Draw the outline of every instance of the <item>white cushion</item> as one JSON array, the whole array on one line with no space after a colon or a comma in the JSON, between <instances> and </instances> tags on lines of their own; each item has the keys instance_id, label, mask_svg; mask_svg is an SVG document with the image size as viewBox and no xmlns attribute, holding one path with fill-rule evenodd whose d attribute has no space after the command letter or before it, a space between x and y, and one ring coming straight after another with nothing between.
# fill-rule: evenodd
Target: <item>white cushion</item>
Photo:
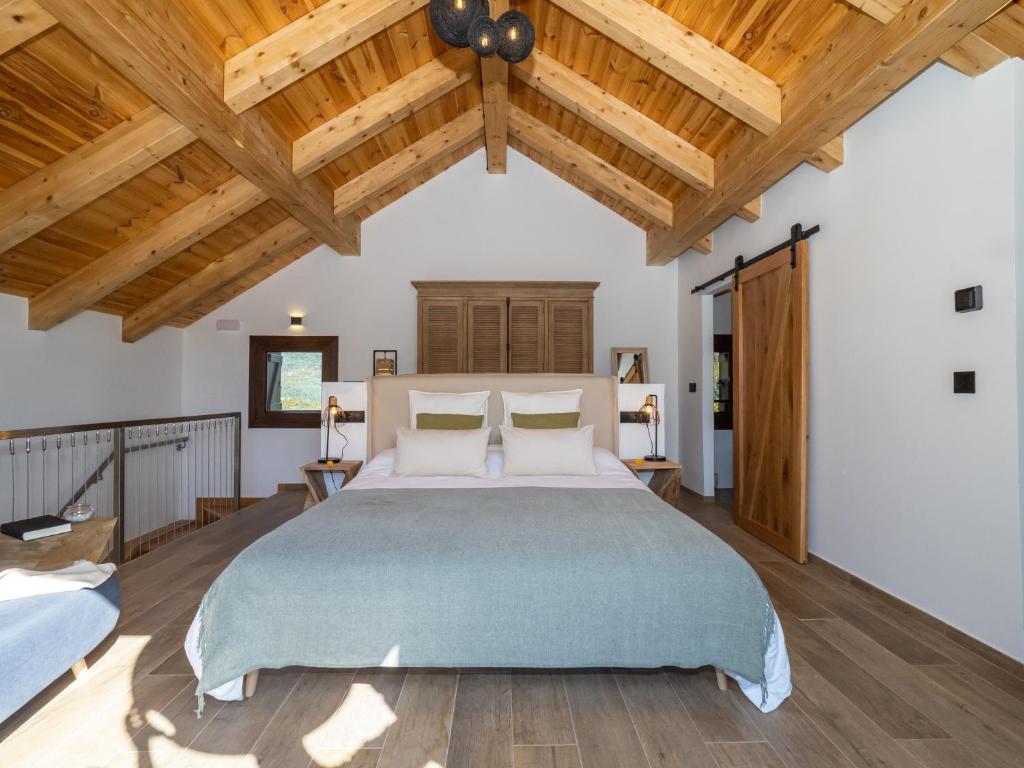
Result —
<instances>
[{"instance_id":1,"label":"white cushion","mask_svg":"<svg viewBox=\"0 0 1024 768\"><path fill-rule=\"evenodd\" d=\"M444 393L409 390L410 427L415 429L417 424L417 413L479 415L484 417L483 426L487 426L487 404L491 391L486 391L463 393Z\"/></svg>"},{"instance_id":2,"label":"white cushion","mask_svg":"<svg viewBox=\"0 0 1024 768\"><path fill-rule=\"evenodd\" d=\"M514 392L502 391L502 396L504 407L504 425L513 426L511 413L528 414L569 413L581 411L582 389L575 389L566 391L542 392Z\"/></svg>"},{"instance_id":3,"label":"white cushion","mask_svg":"<svg viewBox=\"0 0 1024 768\"><path fill-rule=\"evenodd\" d=\"M504 453L504 475L553 475L592 476L598 474L594 457L593 438L594 425L589 425L576 429L524 429L501 425L500 429Z\"/></svg>"},{"instance_id":4,"label":"white cushion","mask_svg":"<svg viewBox=\"0 0 1024 768\"><path fill-rule=\"evenodd\" d=\"M487 455L491 430L487 428L472 430L421 430L398 427L397 432L397 441L393 474L400 476L465 476L484 477L488 476Z\"/></svg>"}]
</instances>

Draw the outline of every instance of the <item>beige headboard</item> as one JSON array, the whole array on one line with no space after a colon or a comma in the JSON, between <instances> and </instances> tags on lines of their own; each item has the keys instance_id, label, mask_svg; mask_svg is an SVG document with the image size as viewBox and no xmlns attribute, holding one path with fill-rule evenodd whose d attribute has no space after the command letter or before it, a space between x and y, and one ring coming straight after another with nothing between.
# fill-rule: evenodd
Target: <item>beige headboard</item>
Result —
<instances>
[{"instance_id":1,"label":"beige headboard","mask_svg":"<svg viewBox=\"0 0 1024 768\"><path fill-rule=\"evenodd\" d=\"M595 446L605 448L617 455L619 418L617 398L618 389L616 381L612 376L557 374L483 374L443 374L421 375L408 375L371 377L368 381L368 457L372 458L382 451L395 446L397 426L410 426L408 390L440 392L466 392L490 390L487 423L494 428L500 425L503 418L502 391L534 392L583 389L581 408L581 424L595 424L594 437Z\"/></svg>"}]
</instances>

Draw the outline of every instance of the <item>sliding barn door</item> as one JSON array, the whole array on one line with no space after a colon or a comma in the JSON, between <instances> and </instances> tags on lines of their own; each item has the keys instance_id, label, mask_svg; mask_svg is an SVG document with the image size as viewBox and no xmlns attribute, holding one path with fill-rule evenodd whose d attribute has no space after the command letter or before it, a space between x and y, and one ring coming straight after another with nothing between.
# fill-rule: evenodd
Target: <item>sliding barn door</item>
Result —
<instances>
[{"instance_id":1,"label":"sliding barn door","mask_svg":"<svg viewBox=\"0 0 1024 768\"><path fill-rule=\"evenodd\" d=\"M789 246L739 272L739 286L733 290L734 448L735 524L799 562L806 562L807 554L808 306L808 245L805 239L797 244L795 262Z\"/></svg>"}]
</instances>

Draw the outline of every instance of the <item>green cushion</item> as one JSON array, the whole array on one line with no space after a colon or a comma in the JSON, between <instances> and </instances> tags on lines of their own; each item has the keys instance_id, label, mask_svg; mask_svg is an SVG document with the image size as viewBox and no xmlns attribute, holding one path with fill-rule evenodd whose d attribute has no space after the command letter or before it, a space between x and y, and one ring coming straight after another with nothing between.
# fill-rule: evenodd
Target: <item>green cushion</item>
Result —
<instances>
[{"instance_id":1,"label":"green cushion","mask_svg":"<svg viewBox=\"0 0 1024 768\"><path fill-rule=\"evenodd\" d=\"M557 429L578 428L580 419L580 412L549 413L531 414L522 414L512 412L512 418L513 426L517 428L536 429Z\"/></svg>"},{"instance_id":2,"label":"green cushion","mask_svg":"<svg viewBox=\"0 0 1024 768\"><path fill-rule=\"evenodd\" d=\"M417 429L438 430L457 430L480 429L483 425L483 415L452 414L420 413L417 416Z\"/></svg>"}]
</instances>

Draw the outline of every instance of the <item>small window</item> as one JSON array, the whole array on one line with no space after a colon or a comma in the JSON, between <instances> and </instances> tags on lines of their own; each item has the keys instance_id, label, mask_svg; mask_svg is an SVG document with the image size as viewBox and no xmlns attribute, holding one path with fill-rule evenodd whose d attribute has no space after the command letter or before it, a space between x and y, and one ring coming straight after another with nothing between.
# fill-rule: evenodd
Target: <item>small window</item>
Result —
<instances>
[{"instance_id":1,"label":"small window","mask_svg":"<svg viewBox=\"0 0 1024 768\"><path fill-rule=\"evenodd\" d=\"M338 336L293 337L289 336L251 336L250 341L249 398L249 427L262 428L320 428L321 383L338 379Z\"/></svg>"}]
</instances>

